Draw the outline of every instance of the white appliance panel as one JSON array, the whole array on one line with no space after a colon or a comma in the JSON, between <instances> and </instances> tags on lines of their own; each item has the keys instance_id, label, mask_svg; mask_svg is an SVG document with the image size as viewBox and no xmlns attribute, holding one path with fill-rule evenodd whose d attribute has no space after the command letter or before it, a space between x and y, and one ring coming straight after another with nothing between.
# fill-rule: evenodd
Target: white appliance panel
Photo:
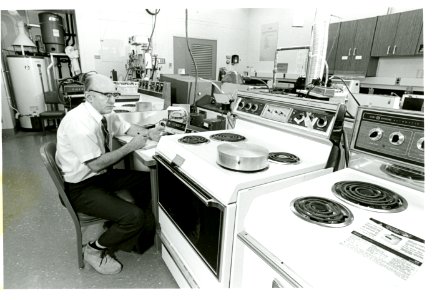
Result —
<instances>
[{"instance_id":1,"label":"white appliance panel","mask_svg":"<svg viewBox=\"0 0 437 300\"><path fill-rule=\"evenodd\" d=\"M44 89L47 92L49 88L46 69L46 63L44 58L39 58L20 56L9 56L7 59L9 69L18 110L21 115L20 118L20 125L24 128L32 128L30 117L39 115L40 113L45 111L45 105L42 85L39 71L41 68L41 74L43 79Z\"/></svg>"},{"instance_id":2,"label":"white appliance panel","mask_svg":"<svg viewBox=\"0 0 437 300\"><path fill-rule=\"evenodd\" d=\"M183 144L177 141L182 137L180 135L162 136L155 153L162 155L169 161L173 161L177 155L185 160L180 166L180 170L195 180L201 186L224 204L232 203L238 190L281 179L322 169L325 167L331 149L330 145L318 142L294 135L277 132L264 133L262 127L254 125L252 132L234 130L194 133L190 135L199 135L210 139L209 143L195 145ZM224 142L212 140L209 136L222 132L231 132L244 135L246 140L238 143L252 143L264 146L271 152L289 152L300 157L300 164L288 165L270 162L268 169L258 172L238 172L226 169L216 163L217 155L217 146Z\"/></svg>"},{"instance_id":3,"label":"white appliance panel","mask_svg":"<svg viewBox=\"0 0 437 300\"><path fill-rule=\"evenodd\" d=\"M370 244L363 248L357 244L356 248L361 249L359 253L351 249L353 236L352 231L361 231L371 217L423 239L425 230L423 204L423 193L410 188L399 185L352 169L344 169L337 172L313 179L294 186L263 195L255 199L250 209L245 222L245 229L248 234L279 258L290 269L309 285L315 287L327 287L332 288L336 286L359 287L365 286L382 287L413 285L423 283L423 265L405 281L395 274L400 272L391 271L375 262L384 256L384 251ZM347 204L336 197L331 191L333 184L343 180L365 181L376 184L389 189L403 196L409 202L406 210L396 213L376 213ZM290 203L293 199L305 196L314 196L325 197L345 205L351 210L354 216L354 221L349 226L338 228L325 227L305 221L294 214L290 209Z\"/></svg>"}]
</instances>

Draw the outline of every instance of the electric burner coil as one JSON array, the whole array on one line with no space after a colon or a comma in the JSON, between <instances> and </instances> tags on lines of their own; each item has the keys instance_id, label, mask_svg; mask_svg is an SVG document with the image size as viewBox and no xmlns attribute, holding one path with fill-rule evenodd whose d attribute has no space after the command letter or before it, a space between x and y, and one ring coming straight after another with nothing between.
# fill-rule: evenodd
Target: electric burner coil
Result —
<instances>
[{"instance_id":1,"label":"electric burner coil","mask_svg":"<svg viewBox=\"0 0 437 300\"><path fill-rule=\"evenodd\" d=\"M226 132L222 133L220 133L214 134L210 136L211 139L219 141L234 142L238 142L246 140L246 137L243 136L238 134Z\"/></svg>"},{"instance_id":2,"label":"electric burner coil","mask_svg":"<svg viewBox=\"0 0 437 300\"><path fill-rule=\"evenodd\" d=\"M186 144L196 145L206 143L210 142L209 141L208 139L202 136L194 135L188 135L178 139L178 142Z\"/></svg>"},{"instance_id":3,"label":"electric burner coil","mask_svg":"<svg viewBox=\"0 0 437 300\"><path fill-rule=\"evenodd\" d=\"M390 190L375 184L358 181L342 181L334 184L331 191L341 200L352 205L368 210L379 212L399 212L405 210L408 205L407 201L400 195Z\"/></svg>"},{"instance_id":4,"label":"electric burner coil","mask_svg":"<svg viewBox=\"0 0 437 300\"><path fill-rule=\"evenodd\" d=\"M326 198L311 196L306 197L300 197L291 201L290 208L293 213L302 219L311 223L327 227L344 227L352 223L354 218L352 212L344 205Z\"/></svg>"}]
</instances>

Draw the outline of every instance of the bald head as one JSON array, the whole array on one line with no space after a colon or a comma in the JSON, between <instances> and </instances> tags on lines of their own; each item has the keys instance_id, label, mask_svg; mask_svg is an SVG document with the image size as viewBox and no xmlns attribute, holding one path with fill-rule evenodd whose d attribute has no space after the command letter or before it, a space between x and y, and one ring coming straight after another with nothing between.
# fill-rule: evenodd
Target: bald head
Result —
<instances>
[{"instance_id":1,"label":"bald head","mask_svg":"<svg viewBox=\"0 0 437 300\"><path fill-rule=\"evenodd\" d=\"M85 91L94 90L95 90L103 92L115 92L116 90L115 86L112 80L108 77L101 74L91 74L86 77L85 82Z\"/></svg>"}]
</instances>

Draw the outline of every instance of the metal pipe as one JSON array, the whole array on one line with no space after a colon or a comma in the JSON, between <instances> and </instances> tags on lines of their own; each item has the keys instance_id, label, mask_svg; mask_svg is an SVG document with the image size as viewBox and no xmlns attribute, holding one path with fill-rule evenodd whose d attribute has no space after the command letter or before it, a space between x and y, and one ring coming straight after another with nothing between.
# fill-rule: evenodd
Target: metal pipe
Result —
<instances>
[{"instance_id":1,"label":"metal pipe","mask_svg":"<svg viewBox=\"0 0 437 300\"><path fill-rule=\"evenodd\" d=\"M68 47L71 38L71 34L69 22L69 17L68 13L65 14L66 22L66 33L65 35L69 38L67 38L65 43Z\"/></svg>"},{"instance_id":2,"label":"metal pipe","mask_svg":"<svg viewBox=\"0 0 437 300\"><path fill-rule=\"evenodd\" d=\"M50 53L50 56L51 62L47 68L47 72L48 78L49 89L50 91L52 90L51 79L50 69L53 68L54 64L53 55L53 53Z\"/></svg>"},{"instance_id":3,"label":"metal pipe","mask_svg":"<svg viewBox=\"0 0 437 300\"><path fill-rule=\"evenodd\" d=\"M299 50L310 50L310 46L309 45L307 46L298 46L281 48L277 48L275 52L274 65L273 71L272 86L272 92L276 87L276 80L277 66L277 62L278 52L280 51ZM308 58L306 70L308 74L308 63L309 59Z\"/></svg>"},{"instance_id":4,"label":"metal pipe","mask_svg":"<svg viewBox=\"0 0 437 300\"><path fill-rule=\"evenodd\" d=\"M74 22L73 18L74 18L73 14L70 14L70 22L72 38L72 45L70 46L74 46L75 44L75 36L76 34L74 28Z\"/></svg>"}]
</instances>

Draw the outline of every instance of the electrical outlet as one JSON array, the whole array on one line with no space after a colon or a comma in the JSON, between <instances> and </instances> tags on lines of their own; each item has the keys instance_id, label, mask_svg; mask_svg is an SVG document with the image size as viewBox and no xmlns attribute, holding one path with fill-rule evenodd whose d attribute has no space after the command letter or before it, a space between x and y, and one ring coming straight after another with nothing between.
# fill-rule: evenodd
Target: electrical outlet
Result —
<instances>
[{"instance_id":1,"label":"electrical outlet","mask_svg":"<svg viewBox=\"0 0 437 300\"><path fill-rule=\"evenodd\" d=\"M395 83L395 85L399 85L401 80L401 78L399 77L397 77Z\"/></svg>"}]
</instances>

